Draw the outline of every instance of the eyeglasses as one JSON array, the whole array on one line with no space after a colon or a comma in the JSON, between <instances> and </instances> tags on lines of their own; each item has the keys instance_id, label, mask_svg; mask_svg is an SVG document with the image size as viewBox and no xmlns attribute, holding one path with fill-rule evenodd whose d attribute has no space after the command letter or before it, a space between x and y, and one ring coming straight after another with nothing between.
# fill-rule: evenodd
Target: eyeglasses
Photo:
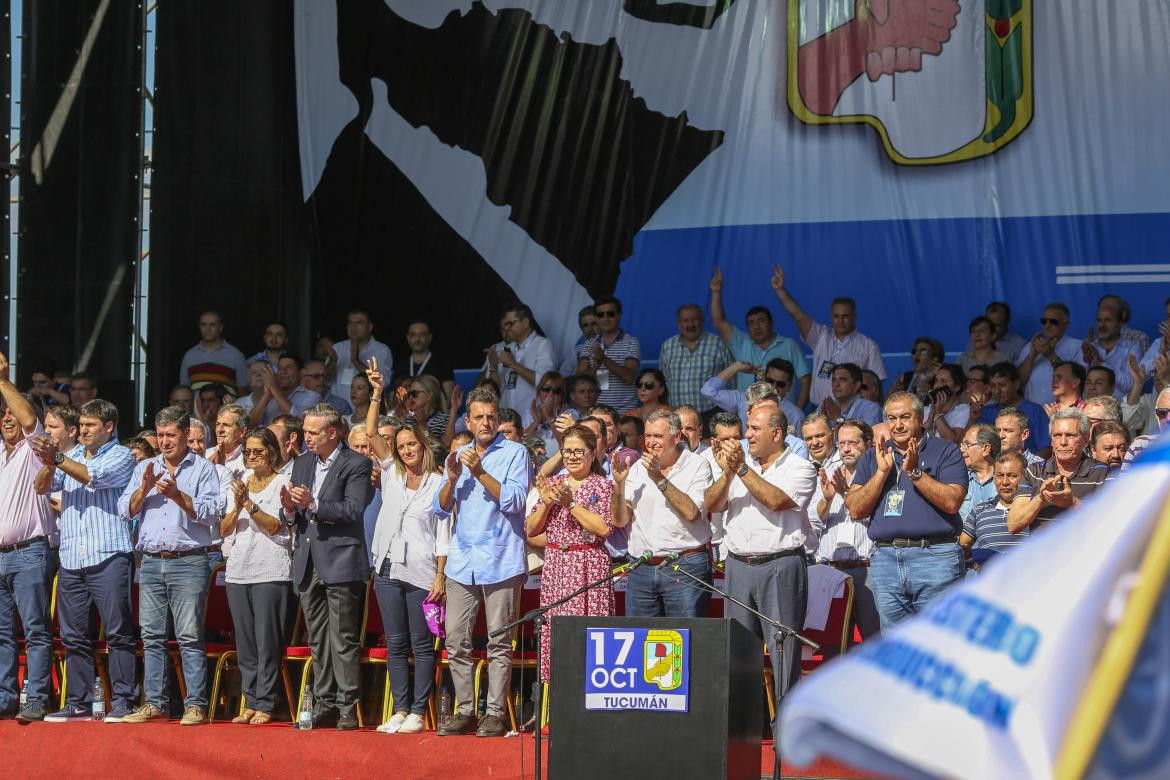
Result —
<instances>
[{"instance_id":1,"label":"eyeglasses","mask_svg":"<svg viewBox=\"0 0 1170 780\"><path fill-rule=\"evenodd\" d=\"M312 378L319 378L317 379L324 378L326 375L323 373L306 373L304 376Z\"/></svg>"},{"instance_id":2,"label":"eyeglasses","mask_svg":"<svg viewBox=\"0 0 1170 780\"><path fill-rule=\"evenodd\" d=\"M562 449L561 452L563 458L576 460L584 457L590 451L582 448L571 448L569 449Z\"/></svg>"},{"instance_id":3,"label":"eyeglasses","mask_svg":"<svg viewBox=\"0 0 1170 780\"><path fill-rule=\"evenodd\" d=\"M662 386L654 382L642 382L637 385L638 389L649 390L655 389Z\"/></svg>"},{"instance_id":4,"label":"eyeglasses","mask_svg":"<svg viewBox=\"0 0 1170 780\"><path fill-rule=\"evenodd\" d=\"M863 383L858 387L863 391L868 391L869 387L864 383Z\"/></svg>"},{"instance_id":5,"label":"eyeglasses","mask_svg":"<svg viewBox=\"0 0 1170 780\"><path fill-rule=\"evenodd\" d=\"M264 448L259 448L249 449L245 448L243 452L246 457L267 457L268 451Z\"/></svg>"},{"instance_id":6,"label":"eyeglasses","mask_svg":"<svg viewBox=\"0 0 1170 780\"><path fill-rule=\"evenodd\" d=\"M609 310L603 311L599 310L595 312L597 318L615 318L617 314L616 310Z\"/></svg>"},{"instance_id":7,"label":"eyeglasses","mask_svg":"<svg viewBox=\"0 0 1170 780\"><path fill-rule=\"evenodd\" d=\"M959 448L964 450L973 447L980 446L984 443L978 441L974 442L968 442L964 441L959 443Z\"/></svg>"},{"instance_id":8,"label":"eyeglasses","mask_svg":"<svg viewBox=\"0 0 1170 780\"><path fill-rule=\"evenodd\" d=\"M1045 318L1041 317L1040 321L1042 325L1053 325L1053 326L1061 324L1060 320L1056 318Z\"/></svg>"},{"instance_id":9,"label":"eyeglasses","mask_svg":"<svg viewBox=\"0 0 1170 780\"><path fill-rule=\"evenodd\" d=\"M562 387L552 386L543 386L539 388L540 392L556 394L557 395L563 395L564 391Z\"/></svg>"},{"instance_id":10,"label":"eyeglasses","mask_svg":"<svg viewBox=\"0 0 1170 780\"><path fill-rule=\"evenodd\" d=\"M407 397L411 398L415 398L421 395L427 394L425 390L413 389L415 390L411 390L407 393Z\"/></svg>"},{"instance_id":11,"label":"eyeglasses","mask_svg":"<svg viewBox=\"0 0 1170 780\"><path fill-rule=\"evenodd\" d=\"M520 321L517 319L510 320L505 320L500 323L501 328L509 328L513 326Z\"/></svg>"},{"instance_id":12,"label":"eyeglasses","mask_svg":"<svg viewBox=\"0 0 1170 780\"><path fill-rule=\"evenodd\" d=\"M790 385L789 381L783 380L767 380L770 384L778 389L786 389Z\"/></svg>"},{"instance_id":13,"label":"eyeglasses","mask_svg":"<svg viewBox=\"0 0 1170 780\"><path fill-rule=\"evenodd\" d=\"M1153 411L1158 419L1166 419L1170 414L1170 408L1157 408Z\"/></svg>"}]
</instances>

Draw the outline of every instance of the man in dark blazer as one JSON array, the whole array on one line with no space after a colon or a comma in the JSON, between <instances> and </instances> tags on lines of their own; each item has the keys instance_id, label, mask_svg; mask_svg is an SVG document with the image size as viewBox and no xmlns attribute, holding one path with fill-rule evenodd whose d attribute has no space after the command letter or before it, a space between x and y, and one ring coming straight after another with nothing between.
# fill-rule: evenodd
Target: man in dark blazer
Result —
<instances>
[{"instance_id":1,"label":"man in dark blazer","mask_svg":"<svg viewBox=\"0 0 1170 780\"><path fill-rule=\"evenodd\" d=\"M336 726L340 731L357 728L356 703L358 698L362 600L369 572L369 566L363 528L363 512L370 499L370 460L348 447L342 440L342 421L338 410L327 404L318 404L304 414L304 435L308 452L295 458L290 485L281 489L282 520L294 530L293 578L300 594L314 665L315 725L323 725L336 714Z\"/></svg>"}]
</instances>

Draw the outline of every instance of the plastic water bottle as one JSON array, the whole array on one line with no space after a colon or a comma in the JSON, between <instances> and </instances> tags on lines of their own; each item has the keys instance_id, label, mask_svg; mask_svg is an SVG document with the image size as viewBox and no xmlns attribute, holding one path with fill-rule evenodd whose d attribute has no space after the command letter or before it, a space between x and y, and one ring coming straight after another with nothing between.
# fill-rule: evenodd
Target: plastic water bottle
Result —
<instances>
[{"instance_id":1,"label":"plastic water bottle","mask_svg":"<svg viewBox=\"0 0 1170 780\"><path fill-rule=\"evenodd\" d=\"M306 687L305 691L300 704L298 720L298 728L304 730L312 730L314 726L313 721L313 712L314 702L311 687Z\"/></svg>"},{"instance_id":2,"label":"plastic water bottle","mask_svg":"<svg viewBox=\"0 0 1170 780\"><path fill-rule=\"evenodd\" d=\"M93 718L97 720L103 720L106 713L105 709L104 690L100 677L96 677L95 680L93 695L92 712Z\"/></svg>"},{"instance_id":3,"label":"plastic water bottle","mask_svg":"<svg viewBox=\"0 0 1170 780\"><path fill-rule=\"evenodd\" d=\"M19 696L19 704L21 709L24 709L27 703L28 678L23 681Z\"/></svg>"},{"instance_id":4,"label":"plastic water bottle","mask_svg":"<svg viewBox=\"0 0 1170 780\"><path fill-rule=\"evenodd\" d=\"M452 719L452 700L450 692L447 688L443 688L440 698L439 707L439 713L438 718L440 727L446 724Z\"/></svg>"}]
</instances>

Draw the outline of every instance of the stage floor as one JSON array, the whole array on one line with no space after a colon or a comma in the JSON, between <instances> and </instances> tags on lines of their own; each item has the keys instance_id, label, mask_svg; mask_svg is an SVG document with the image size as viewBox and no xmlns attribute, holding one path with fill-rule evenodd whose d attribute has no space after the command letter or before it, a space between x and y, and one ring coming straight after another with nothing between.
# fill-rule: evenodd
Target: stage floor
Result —
<instances>
[{"instance_id":1,"label":"stage floor","mask_svg":"<svg viewBox=\"0 0 1170 780\"><path fill-rule=\"evenodd\" d=\"M154 780L159 777L208 778L332 778L339 779L400 778L412 780L475 778L514 780L533 777L533 741L531 735L510 738L438 737L433 731L410 735L386 735L367 729L344 733L329 729L301 733L287 724L263 726L240 726L220 723L195 727L180 727L176 721L137 725L90 722L59 724L23 724L2 720L0 730L6 775L13 778L110 778ZM870 776L830 762L799 770L785 767L784 777L859 778ZM772 745L766 742L761 757L761 776L771 776ZM605 762L616 758L599 749L598 777L618 777L605 769Z\"/></svg>"}]
</instances>

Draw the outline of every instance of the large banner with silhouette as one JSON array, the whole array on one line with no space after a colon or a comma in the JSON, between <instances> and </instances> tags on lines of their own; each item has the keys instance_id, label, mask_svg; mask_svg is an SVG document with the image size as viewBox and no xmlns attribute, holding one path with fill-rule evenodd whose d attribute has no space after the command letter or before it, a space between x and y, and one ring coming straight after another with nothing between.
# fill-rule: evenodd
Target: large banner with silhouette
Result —
<instances>
[{"instance_id":1,"label":"large banner with silhouette","mask_svg":"<svg viewBox=\"0 0 1170 780\"><path fill-rule=\"evenodd\" d=\"M1164 83L1170 48L1170 4L1148 0L1103 4L1090 0L1038 3L1028 0L572 0L297 0L295 23L302 195L318 215L318 250L340 274L351 264L382 266L390 299L397 267L409 265L412 288L423 278L427 297L457 289L453 314L490 327L507 297L528 302L545 332L564 348L576 340L576 310L596 296L615 292L625 303L624 327L641 338L647 358L674 332L675 308L687 300L706 305L712 264L724 268L726 311L736 321L754 303L771 305L782 332L794 334L768 285L771 263L784 264L791 292L818 318L834 294L859 300L859 326L895 356L923 332L958 350L966 343L967 323L991 299L1007 300L1015 310L1013 330L1031 336L1044 303L1061 300L1073 309L1072 335L1081 337L1094 322L1096 299L1107 290L1130 300L1135 326L1152 332L1162 317L1170 271L1170 150L1156 139L1170 122L1170 99Z\"/></svg>"}]
</instances>

